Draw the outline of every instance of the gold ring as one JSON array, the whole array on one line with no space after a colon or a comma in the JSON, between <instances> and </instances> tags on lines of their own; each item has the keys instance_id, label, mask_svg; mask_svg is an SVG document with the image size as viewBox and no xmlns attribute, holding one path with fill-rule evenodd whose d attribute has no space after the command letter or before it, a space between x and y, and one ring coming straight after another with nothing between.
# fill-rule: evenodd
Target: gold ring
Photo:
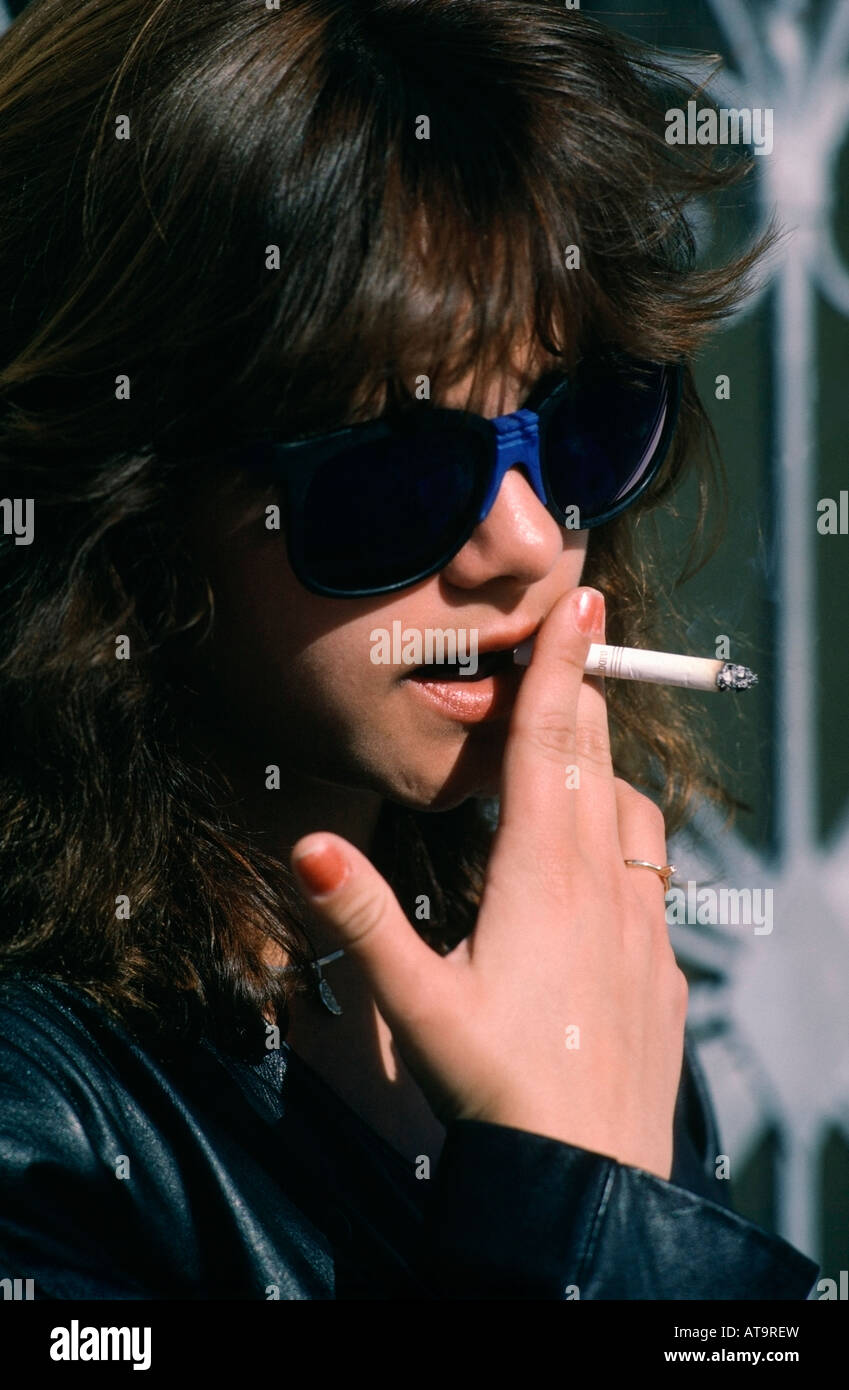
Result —
<instances>
[{"instance_id":1,"label":"gold ring","mask_svg":"<svg viewBox=\"0 0 849 1390\"><path fill-rule=\"evenodd\" d=\"M636 867L644 867L653 870L662 880L664 887L664 892L668 893L672 876L676 871L676 866L672 865L660 866L651 862L635 859L625 859L624 862L627 866Z\"/></svg>"}]
</instances>

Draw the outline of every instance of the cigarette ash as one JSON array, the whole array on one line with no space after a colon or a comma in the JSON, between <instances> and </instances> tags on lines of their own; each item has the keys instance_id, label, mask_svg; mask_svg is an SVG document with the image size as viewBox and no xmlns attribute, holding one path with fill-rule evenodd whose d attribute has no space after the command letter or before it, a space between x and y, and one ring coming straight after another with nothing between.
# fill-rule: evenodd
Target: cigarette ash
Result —
<instances>
[{"instance_id":1,"label":"cigarette ash","mask_svg":"<svg viewBox=\"0 0 849 1390\"><path fill-rule=\"evenodd\" d=\"M716 677L716 683L719 690L744 690L750 688L758 683L758 676L745 665L725 662Z\"/></svg>"}]
</instances>

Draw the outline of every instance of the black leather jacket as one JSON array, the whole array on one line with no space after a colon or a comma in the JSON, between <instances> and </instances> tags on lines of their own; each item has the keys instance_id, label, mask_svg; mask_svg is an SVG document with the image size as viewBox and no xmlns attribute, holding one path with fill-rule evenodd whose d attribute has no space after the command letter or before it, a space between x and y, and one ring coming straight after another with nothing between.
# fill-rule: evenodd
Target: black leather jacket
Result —
<instances>
[{"instance_id":1,"label":"black leather jacket","mask_svg":"<svg viewBox=\"0 0 849 1390\"><path fill-rule=\"evenodd\" d=\"M585 1150L525 1131L477 1121L454 1122L430 1177L417 1177L415 1167L376 1134L285 1042L253 1066L203 1043L166 1066L77 991L42 977L6 976L0 982L0 1278L32 1278L36 1298L279 1299L695 1299L806 1298L817 1275L817 1266L787 1244L729 1211L713 1171L718 1144L704 1086L692 1055L687 1055L676 1112L674 1169L669 1182Z\"/></svg>"}]
</instances>

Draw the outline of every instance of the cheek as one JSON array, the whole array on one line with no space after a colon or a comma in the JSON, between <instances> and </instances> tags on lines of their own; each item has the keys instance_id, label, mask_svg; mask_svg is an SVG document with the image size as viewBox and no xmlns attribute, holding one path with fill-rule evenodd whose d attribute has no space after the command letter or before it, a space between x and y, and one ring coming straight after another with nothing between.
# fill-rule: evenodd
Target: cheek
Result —
<instances>
[{"instance_id":1,"label":"cheek","mask_svg":"<svg viewBox=\"0 0 849 1390\"><path fill-rule=\"evenodd\" d=\"M564 550L552 572L553 587L558 596L581 584L589 546L589 534L586 530L577 532L563 528Z\"/></svg>"},{"instance_id":2,"label":"cheek","mask_svg":"<svg viewBox=\"0 0 849 1390\"><path fill-rule=\"evenodd\" d=\"M213 702L242 718L246 734L279 739L284 732L297 738L307 727L342 721L363 710L380 679L380 669L369 662L370 633L375 624L365 600L333 600L307 591L290 571L282 538L264 534L253 544L234 550L209 573L214 595L214 624L203 660Z\"/></svg>"}]
</instances>

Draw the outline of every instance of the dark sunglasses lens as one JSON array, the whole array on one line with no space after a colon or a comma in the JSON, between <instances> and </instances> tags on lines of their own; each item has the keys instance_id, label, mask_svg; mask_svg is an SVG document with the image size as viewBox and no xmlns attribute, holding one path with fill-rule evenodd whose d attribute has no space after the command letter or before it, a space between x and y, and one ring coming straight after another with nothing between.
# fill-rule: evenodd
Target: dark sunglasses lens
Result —
<instances>
[{"instance_id":1,"label":"dark sunglasses lens","mask_svg":"<svg viewBox=\"0 0 849 1390\"><path fill-rule=\"evenodd\" d=\"M483 489L486 444L480 436L439 429L415 430L406 428L390 436L344 449L321 464L312 476L299 521L299 546L304 569L314 583L343 594L366 590L377 591L409 582L451 557L474 515Z\"/></svg>"},{"instance_id":2,"label":"dark sunglasses lens","mask_svg":"<svg viewBox=\"0 0 849 1390\"><path fill-rule=\"evenodd\" d=\"M660 445L667 435L667 415L672 406L667 369L661 365L646 363L615 364L580 367L561 403L549 414L545 426L546 472L551 493L560 507L578 506L582 523L594 520L635 494L658 459Z\"/></svg>"}]
</instances>

